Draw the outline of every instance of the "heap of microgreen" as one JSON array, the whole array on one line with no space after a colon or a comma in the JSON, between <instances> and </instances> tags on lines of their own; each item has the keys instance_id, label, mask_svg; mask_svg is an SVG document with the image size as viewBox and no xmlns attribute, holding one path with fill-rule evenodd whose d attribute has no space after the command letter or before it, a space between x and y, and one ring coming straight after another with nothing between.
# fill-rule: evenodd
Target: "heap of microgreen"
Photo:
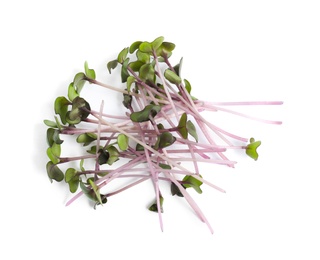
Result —
<instances>
[{"instance_id":1,"label":"heap of microgreen","mask_svg":"<svg viewBox=\"0 0 320 260\"><path fill-rule=\"evenodd\" d=\"M71 194L81 190L66 203L69 205L83 194L87 195L96 205L106 204L110 197L148 180L152 181L154 188L154 202L150 205L149 210L158 212L161 229L163 229L162 217L164 197L160 189L159 182L164 182L171 186L171 195L184 197L199 218L208 225L212 233L212 229L206 218L187 190L191 188L202 194L201 185L206 184L224 193L224 190L204 179L199 171L199 163L203 162L224 165L233 167L236 162L228 159L225 153L228 149L239 149L255 160L258 158L257 148L262 142L241 137L222 129L203 117L201 111L222 111L245 117L250 117L226 108L233 105L279 105L283 102L207 102L199 100L191 95L191 85L189 81L181 78L182 59L175 67L168 61L176 44L164 41L164 37L158 37L153 42L138 41L121 51L116 59L106 64L109 72L121 65L121 82L126 85L126 89L113 87L96 80L96 72L85 63L84 72L77 73L68 88L68 95L57 97L54 103L55 121L43 120L47 127L47 140L48 144L47 155L50 160L46 166L48 176L51 181L64 182L68 184ZM85 83L94 84L123 94L123 102L118 106L124 106L128 111L121 115L112 115L104 113L104 100L100 100L96 110L80 95ZM83 152L77 156L62 157L61 150L64 142L62 136L71 135L74 141L84 148ZM123 186L114 190L108 190L108 184L119 178L128 179ZM189 170L184 166L184 162L191 162L193 166ZM281 122L263 120L268 123L281 124ZM71 164L64 169L59 166Z\"/></svg>"}]
</instances>

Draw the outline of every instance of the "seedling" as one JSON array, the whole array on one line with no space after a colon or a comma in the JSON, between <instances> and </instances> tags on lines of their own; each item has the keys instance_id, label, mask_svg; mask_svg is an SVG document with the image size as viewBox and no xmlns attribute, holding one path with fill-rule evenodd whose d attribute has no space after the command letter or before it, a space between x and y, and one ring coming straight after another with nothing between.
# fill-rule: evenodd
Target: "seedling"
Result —
<instances>
[{"instance_id":1,"label":"seedling","mask_svg":"<svg viewBox=\"0 0 320 260\"><path fill-rule=\"evenodd\" d=\"M205 222L212 233L213 230L203 213L191 196L189 190L194 189L197 193L202 194L201 186L205 184L225 193L223 189L207 181L199 171L199 164L204 162L234 167L236 162L227 157L226 152L230 149L237 149L255 160L259 159L257 149L261 142L231 133L217 126L202 115L202 111L222 111L250 118L226 107L234 105L281 105L281 101L265 102L209 102L198 99L191 95L192 88L189 81L181 78L182 59L175 66L169 61L176 44L164 41L164 37L158 37L153 42L138 41L123 49L114 60L107 63L107 69L111 74L116 67L121 67L121 82L127 85L125 89L111 86L97 80L95 71L85 61L84 72L77 73L68 87L67 96L56 97L54 104L55 117L53 121L43 120L47 127L47 140L48 144L47 155L49 159L46 168L50 181L65 182L69 187L70 192L76 194L66 203L69 205L84 194L94 202L94 206L106 204L110 197L148 180L152 181L155 193L154 201L148 209L158 213L160 226L163 231L162 214L165 208L164 201L166 195L161 193L159 181L171 186L171 196L184 197L201 221ZM126 113L119 115L109 115L104 112L104 100L98 100L99 104L89 104L81 94L81 90L88 84L93 84L123 94L123 102L118 105L126 107ZM70 135L83 151L77 156L62 158L61 153L65 135ZM119 178L126 178L133 181L113 191L104 191L108 184ZM191 162L193 166L187 169L184 162ZM273 124L281 124L281 121L264 121ZM61 164L74 166L63 170ZM79 162L75 168L74 162Z\"/></svg>"}]
</instances>

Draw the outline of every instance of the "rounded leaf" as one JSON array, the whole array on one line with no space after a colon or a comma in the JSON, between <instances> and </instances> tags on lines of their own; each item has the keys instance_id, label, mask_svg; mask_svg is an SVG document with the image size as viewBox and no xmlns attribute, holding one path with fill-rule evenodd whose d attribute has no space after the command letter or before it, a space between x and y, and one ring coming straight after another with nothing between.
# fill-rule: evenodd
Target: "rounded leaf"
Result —
<instances>
[{"instance_id":1,"label":"rounded leaf","mask_svg":"<svg viewBox=\"0 0 320 260\"><path fill-rule=\"evenodd\" d=\"M50 161L49 161L46 166L47 173L50 180L52 183L52 180L54 180L58 182L62 181L64 179L64 175L62 171L59 168L59 167Z\"/></svg>"},{"instance_id":2,"label":"rounded leaf","mask_svg":"<svg viewBox=\"0 0 320 260\"><path fill-rule=\"evenodd\" d=\"M166 69L164 73L165 78L170 82L174 84L178 84L176 85L180 84L182 80L181 79L175 72L169 69Z\"/></svg>"},{"instance_id":3,"label":"rounded leaf","mask_svg":"<svg viewBox=\"0 0 320 260\"><path fill-rule=\"evenodd\" d=\"M126 135L122 134L119 134L117 138L117 142L120 149L120 150L124 151L128 149L129 145L129 139Z\"/></svg>"}]
</instances>

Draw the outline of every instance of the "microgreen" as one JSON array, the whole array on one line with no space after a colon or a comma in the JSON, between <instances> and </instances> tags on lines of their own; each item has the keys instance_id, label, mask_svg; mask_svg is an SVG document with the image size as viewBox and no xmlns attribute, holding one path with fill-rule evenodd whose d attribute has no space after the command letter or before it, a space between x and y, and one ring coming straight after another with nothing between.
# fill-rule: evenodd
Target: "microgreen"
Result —
<instances>
[{"instance_id":1,"label":"microgreen","mask_svg":"<svg viewBox=\"0 0 320 260\"><path fill-rule=\"evenodd\" d=\"M165 196L161 191L160 183L169 184L172 196L183 197L189 204L201 221L205 222L212 233L213 229L191 195L191 190L203 194L202 185L207 185L225 193L222 188L218 187L202 177L205 173L200 173L200 166L203 162L234 167L236 162L227 158L228 150L237 150L246 154L254 160L258 159L257 148L261 145L261 141L236 135L223 129L203 116L202 111L220 111L273 124L280 124L282 122L257 119L227 108L234 105L281 105L281 101L263 102L211 102L200 100L191 95L192 90L191 83L181 77L182 59L174 66L169 60L176 45L167 41L161 36L152 41L136 41L128 47L122 49L115 59L107 63L106 67L110 74L120 65L120 82L126 85L125 89L107 85L96 79L96 72L88 66L88 62L84 62L84 72L77 73L68 87L66 96L58 96L54 102L54 120L43 120L47 127L47 154L49 161L45 167L50 181L65 182L71 193L77 193L66 203L69 205L84 194L94 202L94 206L106 204L110 197L148 180L152 180L155 194L148 209L158 213L161 229L163 229L162 214L165 210L164 200ZM105 113L104 100L97 100L98 104L90 104L80 92L89 83L118 92L123 98L122 104L126 109L125 114L111 115ZM62 150L68 145L63 141L66 135L70 135L79 146L79 156L62 157ZM103 188L111 182L118 178L127 178L132 182L109 192ZM187 169L184 162L191 162L193 166ZM74 162L65 170L59 166L68 164ZM78 161L78 167L73 163Z\"/></svg>"}]
</instances>

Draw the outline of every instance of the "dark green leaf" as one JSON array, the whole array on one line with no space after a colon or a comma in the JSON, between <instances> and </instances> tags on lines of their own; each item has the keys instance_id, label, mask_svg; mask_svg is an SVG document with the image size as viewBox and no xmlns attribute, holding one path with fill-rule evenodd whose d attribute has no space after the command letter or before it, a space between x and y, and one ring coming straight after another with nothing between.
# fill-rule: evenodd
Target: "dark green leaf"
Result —
<instances>
[{"instance_id":1,"label":"dark green leaf","mask_svg":"<svg viewBox=\"0 0 320 260\"><path fill-rule=\"evenodd\" d=\"M107 68L110 74L111 74L111 70L116 68L118 64L118 60L113 60L107 63Z\"/></svg>"},{"instance_id":2,"label":"dark green leaf","mask_svg":"<svg viewBox=\"0 0 320 260\"><path fill-rule=\"evenodd\" d=\"M107 162L108 165L112 165L115 162L119 160L119 152L116 147L112 146L111 146L107 148L107 150L109 153L109 158Z\"/></svg>"},{"instance_id":3,"label":"dark green leaf","mask_svg":"<svg viewBox=\"0 0 320 260\"><path fill-rule=\"evenodd\" d=\"M185 88L190 95L191 92L191 85L189 81L185 79L184 78Z\"/></svg>"},{"instance_id":4,"label":"dark green leaf","mask_svg":"<svg viewBox=\"0 0 320 260\"><path fill-rule=\"evenodd\" d=\"M174 84L178 84L176 85L180 84L182 80L181 79L175 72L169 69L166 69L164 73L165 78L170 82Z\"/></svg>"},{"instance_id":5,"label":"dark green leaf","mask_svg":"<svg viewBox=\"0 0 320 260\"><path fill-rule=\"evenodd\" d=\"M154 149L156 150L164 148L169 146L173 144L176 140L176 138L169 132L164 132L160 134L160 137L159 135L156 144L155 142Z\"/></svg>"},{"instance_id":6,"label":"dark green leaf","mask_svg":"<svg viewBox=\"0 0 320 260\"><path fill-rule=\"evenodd\" d=\"M128 73L128 68L129 58L128 58L123 62L121 70L121 77L122 83L126 82L128 77L130 76L129 71Z\"/></svg>"},{"instance_id":7,"label":"dark green leaf","mask_svg":"<svg viewBox=\"0 0 320 260\"><path fill-rule=\"evenodd\" d=\"M172 196L176 195L180 197L184 197L184 196L181 192L179 188L175 183L171 182L171 186L170 189L171 187L171 192Z\"/></svg>"},{"instance_id":8,"label":"dark green leaf","mask_svg":"<svg viewBox=\"0 0 320 260\"><path fill-rule=\"evenodd\" d=\"M80 180L79 176L74 168L68 168L65 174L65 183L66 181L69 185L69 189L71 193L73 193L77 191L79 184Z\"/></svg>"},{"instance_id":9,"label":"dark green leaf","mask_svg":"<svg viewBox=\"0 0 320 260\"><path fill-rule=\"evenodd\" d=\"M149 210L154 212L158 212L157 200L155 200L155 201L149 208ZM159 198L160 200L160 205L161 211L163 214L163 205L164 199L161 195Z\"/></svg>"},{"instance_id":10,"label":"dark green leaf","mask_svg":"<svg viewBox=\"0 0 320 260\"><path fill-rule=\"evenodd\" d=\"M184 112L181 116L180 120L179 121L178 127L178 131L184 139L187 139L188 135L188 132L186 127L187 119L187 114L185 113Z\"/></svg>"},{"instance_id":11,"label":"dark green leaf","mask_svg":"<svg viewBox=\"0 0 320 260\"><path fill-rule=\"evenodd\" d=\"M163 169L167 170L171 170L171 166L167 164L159 163L159 167L161 167Z\"/></svg>"},{"instance_id":12,"label":"dark green leaf","mask_svg":"<svg viewBox=\"0 0 320 260\"><path fill-rule=\"evenodd\" d=\"M47 131L47 142L50 147L55 143L58 144L62 144L63 142L63 140L61 140L59 135L60 133L58 129L48 128Z\"/></svg>"},{"instance_id":13,"label":"dark green leaf","mask_svg":"<svg viewBox=\"0 0 320 260\"><path fill-rule=\"evenodd\" d=\"M96 197L98 203L99 202L101 204L103 204L100 194L99 188L94 182L92 179L88 179L88 181L94 192Z\"/></svg>"},{"instance_id":14,"label":"dark green leaf","mask_svg":"<svg viewBox=\"0 0 320 260\"><path fill-rule=\"evenodd\" d=\"M140 144L137 144L136 147L136 151L144 151L144 147Z\"/></svg>"},{"instance_id":15,"label":"dark green leaf","mask_svg":"<svg viewBox=\"0 0 320 260\"><path fill-rule=\"evenodd\" d=\"M109 157L109 153L108 151L103 149L99 149L99 153L98 160L99 165L102 165L108 162Z\"/></svg>"},{"instance_id":16,"label":"dark green leaf","mask_svg":"<svg viewBox=\"0 0 320 260\"><path fill-rule=\"evenodd\" d=\"M129 63L129 66L133 71L138 72L140 70L141 66L145 64L146 63L140 60L139 60Z\"/></svg>"},{"instance_id":17,"label":"dark green leaf","mask_svg":"<svg viewBox=\"0 0 320 260\"><path fill-rule=\"evenodd\" d=\"M46 166L47 173L50 180L52 183L52 180L54 180L58 182L62 181L64 179L64 175L62 171L60 170L58 166L53 163L54 162L49 161Z\"/></svg>"},{"instance_id":18,"label":"dark green leaf","mask_svg":"<svg viewBox=\"0 0 320 260\"><path fill-rule=\"evenodd\" d=\"M73 100L72 105L72 110L67 113L66 116L66 121L70 124L76 124L80 122L84 119L87 118L90 113L91 109L89 104L85 99L78 97L77 97Z\"/></svg>"},{"instance_id":19,"label":"dark green leaf","mask_svg":"<svg viewBox=\"0 0 320 260\"><path fill-rule=\"evenodd\" d=\"M188 132L196 141L197 143L198 141L198 137L196 129L193 123L189 120L186 124L186 129L187 127Z\"/></svg>"},{"instance_id":20,"label":"dark green leaf","mask_svg":"<svg viewBox=\"0 0 320 260\"><path fill-rule=\"evenodd\" d=\"M131 107L132 99L132 95L127 94L123 94L123 98L124 98L122 103L123 103L124 106L129 109Z\"/></svg>"},{"instance_id":21,"label":"dark green leaf","mask_svg":"<svg viewBox=\"0 0 320 260\"><path fill-rule=\"evenodd\" d=\"M161 107L157 105L153 105L152 104L148 105L142 110L138 112L134 112L130 115L130 119L134 122L142 122L149 121L150 119L150 117L155 117L157 114L161 109Z\"/></svg>"},{"instance_id":22,"label":"dark green leaf","mask_svg":"<svg viewBox=\"0 0 320 260\"><path fill-rule=\"evenodd\" d=\"M250 144L247 145L246 150L246 154L250 157L255 160L257 160L259 155L258 156L257 149L261 144L261 141L255 141L255 139L254 138L250 138Z\"/></svg>"}]
</instances>

